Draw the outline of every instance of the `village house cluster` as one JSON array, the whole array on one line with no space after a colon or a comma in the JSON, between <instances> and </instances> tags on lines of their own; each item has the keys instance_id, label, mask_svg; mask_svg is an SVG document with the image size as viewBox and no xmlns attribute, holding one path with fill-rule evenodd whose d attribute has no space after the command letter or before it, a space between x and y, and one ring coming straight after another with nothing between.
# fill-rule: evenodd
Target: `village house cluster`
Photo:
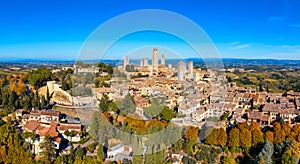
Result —
<instances>
[{"instance_id":1,"label":"village house cluster","mask_svg":"<svg viewBox=\"0 0 300 164\"><path fill-rule=\"evenodd\" d=\"M31 143L32 147L31 149L33 154L38 155L43 151L40 147L41 144L44 140L45 136L50 136L53 146L56 150L59 155L61 148L63 140L71 142L80 142L80 133L82 130L82 126L80 122L72 121L67 121L66 119L62 119L60 112L55 111L51 110L32 110L30 113L26 114L23 109L18 109L15 113L16 119L19 123L19 128L23 133L30 132L36 135L34 138L29 137L24 141ZM67 145L68 147L68 142L65 142Z\"/></svg>"},{"instance_id":2,"label":"village house cluster","mask_svg":"<svg viewBox=\"0 0 300 164\"><path fill-rule=\"evenodd\" d=\"M194 69L192 61L188 61L188 67L184 61L180 61L175 68L169 63L167 67L164 54L161 55L160 63L159 65L158 49L153 49L152 56L152 64L148 63L148 58L144 58L140 59L140 65L136 68L136 72L127 72L125 68L130 64L130 60L128 56L124 56L124 65L116 68L121 72L125 73L127 78L121 80L116 77L111 79L112 86L109 88L98 88L94 89L94 94L98 100L105 94L112 100L121 100L128 92L133 96L138 111L142 113L144 107L148 107L152 103L146 98L151 96L163 100L163 103L171 108L178 107L178 114L182 117L171 120L175 123L181 126L195 126L200 127L210 117L219 117L227 112L231 124L245 122L259 122L261 126L270 125L272 122L282 120L293 123L299 118L299 92L288 91L287 95L263 92L258 92L256 88L246 87L239 87L233 82L227 83L224 75L212 70L208 70ZM137 74L142 75L148 75L143 77L129 78ZM232 72L232 68L224 71Z\"/></svg>"}]
</instances>

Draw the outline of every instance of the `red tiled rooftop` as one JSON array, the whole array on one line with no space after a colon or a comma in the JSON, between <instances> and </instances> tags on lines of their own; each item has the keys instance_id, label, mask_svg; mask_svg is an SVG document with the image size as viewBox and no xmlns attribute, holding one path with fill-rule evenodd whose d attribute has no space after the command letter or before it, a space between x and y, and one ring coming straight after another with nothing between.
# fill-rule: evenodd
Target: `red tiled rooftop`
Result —
<instances>
[{"instance_id":1,"label":"red tiled rooftop","mask_svg":"<svg viewBox=\"0 0 300 164\"><path fill-rule=\"evenodd\" d=\"M55 137L54 140L55 142L60 143L62 139L59 137Z\"/></svg>"},{"instance_id":2,"label":"red tiled rooftop","mask_svg":"<svg viewBox=\"0 0 300 164\"><path fill-rule=\"evenodd\" d=\"M45 111L41 111L41 115L45 115L54 116L59 116L60 114L60 112L51 110L43 110Z\"/></svg>"},{"instance_id":3,"label":"red tiled rooftop","mask_svg":"<svg viewBox=\"0 0 300 164\"><path fill-rule=\"evenodd\" d=\"M81 124L60 124L57 128L59 129L57 130L63 131L67 131L68 129L77 131L81 131Z\"/></svg>"},{"instance_id":4,"label":"red tiled rooftop","mask_svg":"<svg viewBox=\"0 0 300 164\"><path fill-rule=\"evenodd\" d=\"M102 87L104 88L96 88L95 87L94 92L103 93L109 93L113 92L113 89L111 88L106 88Z\"/></svg>"},{"instance_id":5,"label":"red tiled rooftop","mask_svg":"<svg viewBox=\"0 0 300 164\"><path fill-rule=\"evenodd\" d=\"M24 128L32 132L34 132L40 125L40 123L36 121L32 120L33 121L30 121L24 125Z\"/></svg>"},{"instance_id":6,"label":"red tiled rooftop","mask_svg":"<svg viewBox=\"0 0 300 164\"><path fill-rule=\"evenodd\" d=\"M23 109L19 109L14 112L16 113L23 113L24 110Z\"/></svg>"},{"instance_id":7,"label":"red tiled rooftop","mask_svg":"<svg viewBox=\"0 0 300 164\"><path fill-rule=\"evenodd\" d=\"M40 131L39 130L39 135L42 136L47 136L48 135L53 138L58 136L59 133L57 132L56 127L52 126L48 127L47 127L43 129Z\"/></svg>"}]
</instances>

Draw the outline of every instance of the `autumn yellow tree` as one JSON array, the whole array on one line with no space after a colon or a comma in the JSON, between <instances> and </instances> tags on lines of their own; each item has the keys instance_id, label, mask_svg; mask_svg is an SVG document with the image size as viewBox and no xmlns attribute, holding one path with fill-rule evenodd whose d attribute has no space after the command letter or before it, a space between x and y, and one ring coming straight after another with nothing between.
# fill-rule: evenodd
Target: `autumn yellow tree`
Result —
<instances>
[{"instance_id":1,"label":"autumn yellow tree","mask_svg":"<svg viewBox=\"0 0 300 164\"><path fill-rule=\"evenodd\" d=\"M247 150L251 147L252 141L251 133L250 130L249 130L245 128L241 128L240 131L239 135L240 139L240 143L241 147L245 149L246 150Z\"/></svg>"},{"instance_id":2,"label":"autumn yellow tree","mask_svg":"<svg viewBox=\"0 0 300 164\"><path fill-rule=\"evenodd\" d=\"M14 91L18 96L26 92L26 86L23 79L24 78L23 76L15 75L8 75L7 78L8 81L9 79L10 87L10 91ZM23 78L20 78L21 77Z\"/></svg>"},{"instance_id":3,"label":"autumn yellow tree","mask_svg":"<svg viewBox=\"0 0 300 164\"><path fill-rule=\"evenodd\" d=\"M196 127L190 126L186 131L184 137L186 139L190 141L197 141L198 139L198 133L199 129Z\"/></svg>"},{"instance_id":4,"label":"autumn yellow tree","mask_svg":"<svg viewBox=\"0 0 300 164\"><path fill-rule=\"evenodd\" d=\"M132 130L132 131L137 132L141 134L143 134L147 133L147 129L146 126L145 121L137 118L133 118L129 116L126 116L125 121L126 123L127 121L128 125Z\"/></svg>"},{"instance_id":5,"label":"autumn yellow tree","mask_svg":"<svg viewBox=\"0 0 300 164\"><path fill-rule=\"evenodd\" d=\"M205 140L205 143L211 145L217 145L218 143L217 136L218 138L218 129L216 129L214 128L210 133L210 135L209 133Z\"/></svg>"},{"instance_id":6,"label":"autumn yellow tree","mask_svg":"<svg viewBox=\"0 0 300 164\"><path fill-rule=\"evenodd\" d=\"M287 138L289 141L296 140L297 134L293 131L291 132L290 133L287 137Z\"/></svg>"},{"instance_id":7,"label":"autumn yellow tree","mask_svg":"<svg viewBox=\"0 0 300 164\"><path fill-rule=\"evenodd\" d=\"M218 140L218 145L224 147L226 145L227 141L227 134L225 130L226 129L220 128L218 131L217 142Z\"/></svg>"},{"instance_id":8,"label":"autumn yellow tree","mask_svg":"<svg viewBox=\"0 0 300 164\"><path fill-rule=\"evenodd\" d=\"M292 131L293 133L294 131L295 139L298 143L299 141L300 143L300 125L298 124L297 124L293 126Z\"/></svg>"},{"instance_id":9,"label":"autumn yellow tree","mask_svg":"<svg viewBox=\"0 0 300 164\"><path fill-rule=\"evenodd\" d=\"M284 122L282 126L281 125L281 129L285 132L285 137L288 137L290 135L291 129L290 125L288 123Z\"/></svg>"},{"instance_id":10,"label":"autumn yellow tree","mask_svg":"<svg viewBox=\"0 0 300 164\"><path fill-rule=\"evenodd\" d=\"M286 136L285 131L285 129L282 129L281 125L277 122L276 121L273 125L274 135L274 143L276 144L280 143L284 141Z\"/></svg>"},{"instance_id":11,"label":"autumn yellow tree","mask_svg":"<svg viewBox=\"0 0 300 164\"><path fill-rule=\"evenodd\" d=\"M238 125L239 129L246 129L250 130L251 128L248 124L247 122L242 122L242 123Z\"/></svg>"},{"instance_id":12,"label":"autumn yellow tree","mask_svg":"<svg viewBox=\"0 0 300 164\"><path fill-rule=\"evenodd\" d=\"M270 131L267 131L265 134L265 140L267 140L272 143L274 142L274 133Z\"/></svg>"},{"instance_id":13,"label":"autumn yellow tree","mask_svg":"<svg viewBox=\"0 0 300 164\"><path fill-rule=\"evenodd\" d=\"M299 143L295 141L291 141L293 142L289 142L284 153L283 154L281 160L282 158L282 163L298 163L297 160L298 159L300 158L300 143Z\"/></svg>"},{"instance_id":14,"label":"autumn yellow tree","mask_svg":"<svg viewBox=\"0 0 300 164\"><path fill-rule=\"evenodd\" d=\"M274 132L275 131L280 131L281 129L281 125L277 122L276 121L273 125Z\"/></svg>"},{"instance_id":15,"label":"autumn yellow tree","mask_svg":"<svg viewBox=\"0 0 300 164\"><path fill-rule=\"evenodd\" d=\"M252 122L250 126L250 130L252 131L256 130L254 129L260 130L260 126L258 122Z\"/></svg>"},{"instance_id":16,"label":"autumn yellow tree","mask_svg":"<svg viewBox=\"0 0 300 164\"><path fill-rule=\"evenodd\" d=\"M264 138L263 133L260 128L259 124L256 122L252 122L250 126L251 133L252 137L252 146L254 146L254 147L264 142Z\"/></svg>"},{"instance_id":17,"label":"autumn yellow tree","mask_svg":"<svg viewBox=\"0 0 300 164\"><path fill-rule=\"evenodd\" d=\"M258 145L259 144L263 143L264 141L264 137L262 131L259 129L255 129L251 132L252 136L252 146L254 146L254 147Z\"/></svg>"},{"instance_id":18,"label":"autumn yellow tree","mask_svg":"<svg viewBox=\"0 0 300 164\"><path fill-rule=\"evenodd\" d=\"M238 147L240 144L240 140L239 135L240 137L240 132L238 128L234 128L229 132L228 141L228 146L231 147Z\"/></svg>"}]
</instances>

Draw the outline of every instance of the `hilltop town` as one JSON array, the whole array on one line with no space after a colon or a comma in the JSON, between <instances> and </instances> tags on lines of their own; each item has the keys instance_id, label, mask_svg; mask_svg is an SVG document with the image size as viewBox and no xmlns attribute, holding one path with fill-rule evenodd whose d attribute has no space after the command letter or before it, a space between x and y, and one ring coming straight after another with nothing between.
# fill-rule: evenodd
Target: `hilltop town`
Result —
<instances>
[{"instance_id":1,"label":"hilltop town","mask_svg":"<svg viewBox=\"0 0 300 164\"><path fill-rule=\"evenodd\" d=\"M132 59L140 62L131 63L130 56L125 56L122 63L113 67L105 63L89 64L78 62L74 65L62 66L49 69L41 68L28 71L12 70L14 74L5 73L2 80L1 99L2 104L1 115L3 121L2 126L15 126L14 133L22 135L18 138L30 146L25 150L32 154L35 160L43 160L55 162L72 161L84 161L109 163L115 161L137 163L155 160L175 163L199 161L211 163L229 160L236 156L244 160L244 154L249 155L252 160L265 160L259 156L261 147L266 143L279 144L287 139L299 142L300 102L300 91L288 90L284 92L270 92L268 86L256 85L240 85L245 81L235 81L227 74L240 73L245 73L245 69L239 68L206 69L202 67L195 67L193 60L181 60L176 64L169 63L164 54L159 55L159 50L154 47L151 58ZM155 145L146 142L152 139L142 135L158 133L169 126L178 129L174 132L181 134L178 141L171 142L163 139ZM210 157L195 156L200 151L209 150ZM119 134L116 129L128 133L131 139ZM190 146L199 144L199 151L190 150ZM239 141L233 140L236 134L245 132L246 136L238 135ZM284 135L278 131L277 127L286 128ZM246 137L251 138L250 142L242 140ZM80 158L71 156L79 153ZM256 149L249 153L250 148ZM213 146L222 146L217 149ZM45 150L51 153L45 154ZM223 135L222 140L218 137ZM28 159L33 160L31 155ZM208 133L209 129L213 129Z\"/></svg>"}]
</instances>

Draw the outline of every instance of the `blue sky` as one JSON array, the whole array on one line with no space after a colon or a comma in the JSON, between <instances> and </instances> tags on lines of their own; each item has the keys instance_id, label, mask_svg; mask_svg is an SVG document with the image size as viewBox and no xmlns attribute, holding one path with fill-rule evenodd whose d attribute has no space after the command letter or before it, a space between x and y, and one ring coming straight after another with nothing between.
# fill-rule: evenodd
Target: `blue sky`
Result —
<instances>
[{"instance_id":1,"label":"blue sky","mask_svg":"<svg viewBox=\"0 0 300 164\"><path fill-rule=\"evenodd\" d=\"M188 1L176 0L153 0L149 1L141 0L124 0L102 1L97 0L93 1L71 1L67 0L59 1L52 1L48 0L42 1L33 0L21 1L2 1L0 7L0 58L43 58L72 59L76 58L81 46L93 30L106 21L120 14L135 10L146 9L160 9L172 11L187 17L195 22L205 30L217 47L221 57L226 58L264 58L287 59L300 59L300 1L296 0L249 0L245 1L239 0L192 0ZM151 43L157 43L161 42L152 38L148 41L150 34L144 33L144 40L142 35L135 37L128 37L122 40L122 44L119 48L126 47L126 44L140 43L140 40ZM168 36L164 45L172 50L172 44L176 43L176 39ZM118 57L124 56L124 51L120 51L116 50L111 52ZM181 53L189 54L188 48L183 48Z\"/></svg>"}]
</instances>

